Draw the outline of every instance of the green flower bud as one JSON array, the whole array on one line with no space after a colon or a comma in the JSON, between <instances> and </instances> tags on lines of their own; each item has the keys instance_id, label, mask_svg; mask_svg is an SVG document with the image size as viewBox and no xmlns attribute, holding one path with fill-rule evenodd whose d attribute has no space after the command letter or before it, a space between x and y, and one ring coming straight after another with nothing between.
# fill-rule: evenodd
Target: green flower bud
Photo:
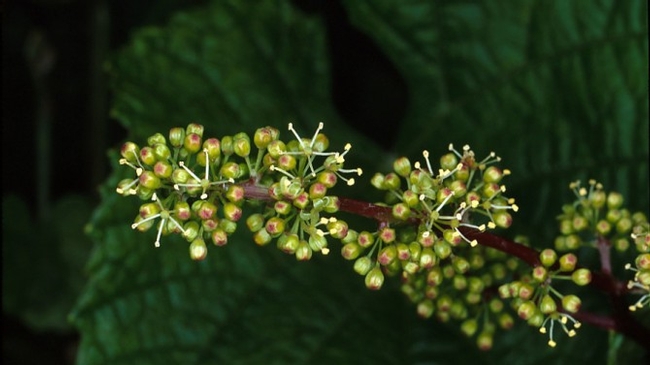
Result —
<instances>
[{"instance_id":1,"label":"green flower bud","mask_svg":"<svg viewBox=\"0 0 650 365\"><path fill-rule=\"evenodd\" d=\"M253 234L253 239L256 244L262 246L268 244L272 239L271 235L270 235L266 229L260 229Z\"/></svg>"},{"instance_id":2,"label":"green flower bud","mask_svg":"<svg viewBox=\"0 0 650 365\"><path fill-rule=\"evenodd\" d=\"M153 190L160 188L162 185L162 183L159 177L157 177L153 171L144 171L139 177L139 182L140 186Z\"/></svg>"},{"instance_id":3,"label":"green flower bud","mask_svg":"<svg viewBox=\"0 0 650 365\"><path fill-rule=\"evenodd\" d=\"M201 137L203 136L204 128L204 126L200 124L196 123L189 123L186 129L186 134L192 134L192 133L196 134Z\"/></svg>"},{"instance_id":4,"label":"green flower bud","mask_svg":"<svg viewBox=\"0 0 650 365\"><path fill-rule=\"evenodd\" d=\"M235 179L239 178L242 174L241 168L239 164L231 161L226 163L221 166L220 170L220 174L223 178L228 179Z\"/></svg>"},{"instance_id":5,"label":"green flower bud","mask_svg":"<svg viewBox=\"0 0 650 365\"><path fill-rule=\"evenodd\" d=\"M498 194L501 192L500 187L498 184L494 183L486 183L483 187L482 192L483 196L489 199Z\"/></svg>"},{"instance_id":6,"label":"green flower bud","mask_svg":"<svg viewBox=\"0 0 650 365\"><path fill-rule=\"evenodd\" d=\"M427 247L428 248L423 248L419 255L419 263L420 267L427 269L429 269L433 267L437 264L438 260L434 252L431 248Z\"/></svg>"},{"instance_id":7,"label":"green flower bud","mask_svg":"<svg viewBox=\"0 0 650 365\"><path fill-rule=\"evenodd\" d=\"M583 286L589 284L591 280L591 273L588 269L584 268L580 268L582 269L578 269L573 272L571 277L573 282L580 286Z\"/></svg>"},{"instance_id":8,"label":"green flower bud","mask_svg":"<svg viewBox=\"0 0 650 365\"><path fill-rule=\"evenodd\" d=\"M399 175L403 177L408 177L411 171L411 165L409 159L405 157L400 157L394 161L393 166L394 171Z\"/></svg>"},{"instance_id":9,"label":"green flower bud","mask_svg":"<svg viewBox=\"0 0 650 365\"><path fill-rule=\"evenodd\" d=\"M189 153L194 154L200 151L202 146L202 139L200 135L193 133L187 133L184 140L183 146Z\"/></svg>"},{"instance_id":10,"label":"green flower bud","mask_svg":"<svg viewBox=\"0 0 650 365\"><path fill-rule=\"evenodd\" d=\"M582 242L581 237L576 234L572 234L565 237L564 243L566 250L576 250L581 247Z\"/></svg>"},{"instance_id":11,"label":"green flower bud","mask_svg":"<svg viewBox=\"0 0 650 365\"><path fill-rule=\"evenodd\" d=\"M251 146L249 137L246 133L240 132L233 136L233 149L235 154L241 157L246 157L250 155Z\"/></svg>"},{"instance_id":12,"label":"green flower bud","mask_svg":"<svg viewBox=\"0 0 650 365\"><path fill-rule=\"evenodd\" d=\"M469 337L473 336L476 332L478 328L478 323L476 319L466 319L466 320L462 322L460 328L462 333L468 337Z\"/></svg>"},{"instance_id":13,"label":"green flower bud","mask_svg":"<svg viewBox=\"0 0 650 365\"><path fill-rule=\"evenodd\" d=\"M330 233L331 237L341 240L347 236L349 230L348 225L345 221L341 220L338 220L334 221L330 221L327 225L328 232Z\"/></svg>"},{"instance_id":14,"label":"green flower bud","mask_svg":"<svg viewBox=\"0 0 650 365\"><path fill-rule=\"evenodd\" d=\"M607 205L608 209L616 209L620 208L623 204L624 200L623 195L617 192L610 192L607 197Z\"/></svg>"},{"instance_id":15,"label":"green flower bud","mask_svg":"<svg viewBox=\"0 0 650 365\"><path fill-rule=\"evenodd\" d=\"M577 215L573 217L572 221L572 225L573 229L575 232L579 232L584 230L588 228L589 224L589 222L587 218L581 215Z\"/></svg>"},{"instance_id":16,"label":"green flower bud","mask_svg":"<svg viewBox=\"0 0 650 365\"><path fill-rule=\"evenodd\" d=\"M140 153L140 161L145 164L149 166L153 166L157 160L154 154L153 149L152 147L146 146L141 149L139 155Z\"/></svg>"},{"instance_id":17,"label":"green flower bud","mask_svg":"<svg viewBox=\"0 0 650 365\"><path fill-rule=\"evenodd\" d=\"M374 235L371 233L367 231L363 231L358 234L358 238L357 242L361 247L366 248L371 246L375 241Z\"/></svg>"},{"instance_id":18,"label":"green flower bud","mask_svg":"<svg viewBox=\"0 0 650 365\"><path fill-rule=\"evenodd\" d=\"M467 272L470 268L470 265L468 261L464 257L460 256L454 256L452 259L452 266L456 272L456 273L463 274Z\"/></svg>"},{"instance_id":19,"label":"green flower bud","mask_svg":"<svg viewBox=\"0 0 650 365\"><path fill-rule=\"evenodd\" d=\"M170 129L169 134L169 140L172 147L178 148L182 146L183 146L184 141L185 137L185 131L183 128L179 127L175 127Z\"/></svg>"},{"instance_id":20,"label":"green flower bud","mask_svg":"<svg viewBox=\"0 0 650 365\"><path fill-rule=\"evenodd\" d=\"M452 153L447 153L440 158L440 165L443 170L451 170L455 169L459 162L458 159L456 155Z\"/></svg>"},{"instance_id":21,"label":"green flower bud","mask_svg":"<svg viewBox=\"0 0 650 365\"><path fill-rule=\"evenodd\" d=\"M120 150L120 153L123 158L127 161L131 163L137 163L140 150L137 144L136 144L132 142L125 142L122 146Z\"/></svg>"},{"instance_id":22,"label":"green flower bud","mask_svg":"<svg viewBox=\"0 0 650 365\"><path fill-rule=\"evenodd\" d=\"M371 185L373 185L376 189L381 190L386 190L384 183L385 181L385 177L383 174L379 173L375 173L370 179Z\"/></svg>"},{"instance_id":23,"label":"green flower bud","mask_svg":"<svg viewBox=\"0 0 650 365\"><path fill-rule=\"evenodd\" d=\"M408 205L404 203L398 203L392 206L392 214L394 218L401 220L406 220L409 218L411 211Z\"/></svg>"},{"instance_id":24,"label":"green flower bud","mask_svg":"<svg viewBox=\"0 0 650 365\"><path fill-rule=\"evenodd\" d=\"M388 245L381 249L378 255L377 259L379 263L380 264L386 266L393 262L396 259L397 255L397 251L395 245Z\"/></svg>"},{"instance_id":25,"label":"green flower bud","mask_svg":"<svg viewBox=\"0 0 650 365\"><path fill-rule=\"evenodd\" d=\"M284 252L288 254L294 254L298 248L300 243L300 240L297 234L290 234L284 233L278 238L277 243L277 248Z\"/></svg>"},{"instance_id":26,"label":"green flower bud","mask_svg":"<svg viewBox=\"0 0 650 365\"><path fill-rule=\"evenodd\" d=\"M394 173L390 173L386 175L385 174L383 181L383 189L386 190L395 190L400 188L401 182L399 175L398 175Z\"/></svg>"},{"instance_id":27,"label":"green flower bud","mask_svg":"<svg viewBox=\"0 0 650 365\"><path fill-rule=\"evenodd\" d=\"M467 191L467 187L465 182L458 180L454 180L456 181L452 181L449 185L450 190L451 189L454 194L455 197L459 197L460 198L466 195Z\"/></svg>"},{"instance_id":28,"label":"green flower bud","mask_svg":"<svg viewBox=\"0 0 650 365\"><path fill-rule=\"evenodd\" d=\"M184 229L183 237L190 242L191 242L197 238L199 233L199 226L198 222L194 221L187 221L189 222L185 223L183 227Z\"/></svg>"},{"instance_id":29,"label":"green flower bud","mask_svg":"<svg viewBox=\"0 0 650 365\"><path fill-rule=\"evenodd\" d=\"M341 256L347 260L355 260L361 254L362 250L362 249L358 244L353 242L350 242L346 244L341 248Z\"/></svg>"},{"instance_id":30,"label":"green flower bud","mask_svg":"<svg viewBox=\"0 0 650 365\"><path fill-rule=\"evenodd\" d=\"M204 240L201 238L197 238L190 243L189 250L191 259L198 261L205 259L207 255L207 247Z\"/></svg>"},{"instance_id":31,"label":"green flower bud","mask_svg":"<svg viewBox=\"0 0 650 365\"><path fill-rule=\"evenodd\" d=\"M276 237L283 233L285 228L285 223L283 219L276 217L271 217L266 223L265 228L266 230L271 236Z\"/></svg>"},{"instance_id":32,"label":"green flower bud","mask_svg":"<svg viewBox=\"0 0 650 365\"><path fill-rule=\"evenodd\" d=\"M211 236L213 243L217 246L223 246L227 244L228 240L228 235L226 231L220 228L216 228L216 229L212 231Z\"/></svg>"},{"instance_id":33,"label":"green flower bud","mask_svg":"<svg viewBox=\"0 0 650 365\"><path fill-rule=\"evenodd\" d=\"M236 222L242 217L242 212L243 214L241 207L231 202L226 202L223 207L224 215L225 218L231 221Z\"/></svg>"},{"instance_id":34,"label":"green flower bud","mask_svg":"<svg viewBox=\"0 0 650 365\"><path fill-rule=\"evenodd\" d=\"M650 253L644 253L638 255L635 260L636 267L640 270L650 270Z\"/></svg>"},{"instance_id":35,"label":"green flower bud","mask_svg":"<svg viewBox=\"0 0 650 365\"><path fill-rule=\"evenodd\" d=\"M303 240L300 240L299 244L296 250L295 255L296 259L300 261L307 261L311 259L312 255L312 251L307 241Z\"/></svg>"},{"instance_id":36,"label":"green flower bud","mask_svg":"<svg viewBox=\"0 0 650 365\"><path fill-rule=\"evenodd\" d=\"M455 290L460 291L462 291L466 289L468 284L467 279L464 275L455 275L452 279L452 284Z\"/></svg>"},{"instance_id":37,"label":"green flower bud","mask_svg":"<svg viewBox=\"0 0 650 365\"><path fill-rule=\"evenodd\" d=\"M201 221L201 228L202 226L204 232L210 232L214 231L218 227L220 223L218 219L214 218L210 219L204 220Z\"/></svg>"},{"instance_id":38,"label":"green flower bud","mask_svg":"<svg viewBox=\"0 0 650 365\"><path fill-rule=\"evenodd\" d=\"M166 141L164 136L160 133L155 133L155 134L149 137L148 137L147 141L148 145L153 147L156 144L166 144Z\"/></svg>"},{"instance_id":39,"label":"green flower bud","mask_svg":"<svg viewBox=\"0 0 650 365\"><path fill-rule=\"evenodd\" d=\"M496 225L501 228L508 228L511 226L512 222L512 217L510 213L504 210L497 210L497 211L493 213L493 220Z\"/></svg>"},{"instance_id":40,"label":"green flower bud","mask_svg":"<svg viewBox=\"0 0 650 365\"><path fill-rule=\"evenodd\" d=\"M581 306L581 302L580 298L575 295L571 294L562 297L562 306L567 312L572 313L577 313L579 310Z\"/></svg>"},{"instance_id":41,"label":"green flower bud","mask_svg":"<svg viewBox=\"0 0 650 365\"><path fill-rule=\"evenodd\" d=\"M493 338L494 334L491 332L483 331L477 336L476 343L478 348L483 351L487 351L491 349L493 346Z\"/></svg>"},{"instance_id":42,"label":"green flower bud","mask_svg":"<svg viewBox=\"0 0 650 365\"><path fill-rule=\"evenodd\" d=\"M221 145L222 153L227 157L231 156L234 152L234 140L232 136L223 136L221 139Z\"/></svg>"},{"instance_id":43,"label":"green flower bud","mask_svg":"<svg viewBox=\"0 0 650 365\"><path fill-rule=\"evenodd\" d=\"M494 166L488 166L483 172L483 181L487 183L499 183L503 176L504 175L502 171L498 167Z\"/></svg>"},{"instance_id":44,"label":"green flower bud","mask_svg":"<svg viewBox=\"0 0 650 365\"><path fill-rule=\"evenodd\" d=\"M270 156L275 159L279 158L285 152L287 152L287 147L284 142L283 142L279 140L273 140L267 147L267 149Z\"/></svg>"},{"instance_id":45,"label":"green flower bud","mask_svg":"<svg viewBox=\"0 0 650 365\"><path fill-rule=\"evenodd\" d=\"M175 216L178 220L184 221L188 220L191 216L191 211L190 207L188 203L184 201L177 201L174 206L174 210Z\"/></svg>"},{"instance_id":46,"label":"green flower bud","mask_svg":"<svg viewBox=\"0 0 650 365\"><path fill-rule=\"evenodd\" d=\"M166 144L156 143L158 144L153 145L153 153L155 158L160 161L167 161L171 156L171 152L169 148Z\"/></svg>"},{"instance_id":47,"label":"green flower bud","mask_svg":"<svg viewBox=\"0 0 650 365\"><path fill-rule=\"evenodd\" d=\"M542 266L538 266L533 268L532 277L535 280L539 282L544 282L548 277L548 272L546 268Z\"/></svg>"},{"instance_id":48,"label":"green flower bud","mask_svg":"<svg viewBox=\"0 0 650 365\"><path fill-rule=\"evenodd\" d=\"M246 224L250 231L254 232L258 231L264 227L264 218L261 214L257 213L250 215L246 220Z\"/></svg>"},{"instance_id":49,"label":"green flower bud","mask_svg":"<svg viewBox=\"0 0 650 365\"><path fill-rule=\"evenodd\" d=\"M169 163L161 161L157 161L153 168L153 171L156 176L163 179L170 178L172 174L173 170L172 166Z\"/></svg>"},{"instance_id":50,"label":"green flower bud","mask_svg":"<svg viewBox=\"0 0 650 365\"><path fill-rule=\"evenodd\" d=\"M379 266L375 264L375 267L368 272L365 277L365 284L368 289L373 290L379 290L382 286L384 282L384 275Z\"/></svg>"},{"instance_id":51,"label":"green flower bud","mask_svg":"<svg viewBox=\"0 0 650 365\"><path fill-rule=\"evenodd\" d=\"M574 270L576 266L577 262L577 256L571 253L567 253L560 257L559 262L560 267L560 271L565 272L570 272Z\"/></svg>"},{"instance_id":52,"label":"green flower bud","mask_svg":"<svg viewBox=\"0 0 650 365\"><path fill-rule=\"evenodd\" d=\"M560 222L559 226L560 232L564 235L568 235L572 233L574 233L574 229L573 222L571 219L562 219Z\"/></svg>"},{"instance_id":53,"label":"green flower bud","mask_svg":"<svg viewBox=\"0 0 650 365\"><path fill-rule=\"evenodd\" d=\"M309 186L309 199L317 199L325 197L327 193L327 187L323 184L319 182L315 182Z\"/></svg>"},{"instance_id":54,"label":"green flower bud","mask_svg":"<svg viewBox=\"0 0 650 365\"><path fill-rule=\"evenodd\" d=\"M544 314L549 314L554 313L557 311L557 307L555 301L549 294L543 296L540 302L539 307L540 311Z\"/></svg>"},{"instance_id":55,"label":"green flower bud","mask_svg":"<svg viewBox=\"0 0 650 365\"><path fill-rule=\"evenodd\" d=\"M373 266L372 260L368 256L364 256L356 259L354 264L353 267L354 271L358 273L360 275L365 275L370 271Z\"/></svg>"},{"instance_id":56,"label":"green flower bud","mask_svg":"<svg viewBox=\"0 0 650 365\"><path fill-rule=\"evenodd\" d=\"M621 219L616 223L616 231L620 234L627 234L631 232L633 225L632 219L626 217Z\"/></svg>"},{"instance_id":57,"label":"green flower bud","mask_svg":"<svg viewBox=\"0 0 650 365\"><path fill-rule=\"evenodd\" d=\"M253 140L255 145L258 149L262 149L267 148L268 145L279 137L279 131L275 128L268 126L267 127L259 128L255 132Z\"/></svg>"},{"instance_id":58,"label":"green flower bud","mask_svg":"<svg viewBox=\"0 0 650 365\"><path fill-rule=\"evenodd\" d=\"M530 300L526 300L518 306L517 311L518 316L524 320L527 320L533 317L537 312L537 307L534 302Z\"/></svg>"},{"instance_id":59,"label":"green flower bud","mask_svg":"<svg viewBox=\"0 0 650 365\"><path fill-rule=\"evenodd\" d=\"M557 253L552 249L545 249L540 252L539 257L542 264L546 267L550 267L556 263L557 259Z\"/></svg>"},{"instance_id":60,"label":"green flower bud","mask_svg":"<svg viewBox=\"0 0 650 365\"><path fill-rule=\"evenodd\" d=\"M173 170L171 178L172 182L173 182L177 184L183 184L187 183L191 176L187 171L181 168L176 168L178 169Z\"/></svg>"},{"instance_id":61,"label":"green flower bud","mask_svg":"<svg viewBox=\"0 0 650 365\"><path fill-rule=\"evenodd\" d=\"M445 259L451 255L452 251L451 245L447 242L444 240L439 240L437 241L436 241L433 247L436 254L440 259Z\"/></svg>"},{"instance_id":62,"label":"green flower bud","mask_svg":"<svg viewBox=\"0 0 650 365\"><path fill-rule=\"evenodd\" d=\"M308 241L310 248L314 251L319 252L327 248L327 241L325 237L317 234L313 234L309 237Z\"/></svg>"},{"instance_id":63,"label":"green flower bud","mask_svg":"<svg viewBox=\"0 0 650 365\"><path fill-rule=\"evenodd\" d=\"M426 299L418 303L417 308L417 313L420 317L425 318L430 318L434 311L434 303L430 299Z\"/></svg>"},{"instance_id":64,"label":"green flower bud","mask_svg":"<svg viewBox=\"0 0 650 365\"><path fill-rule=\"evenodd\" d=\"M609 234L611 230L612 226L611 225L608 221L604 220L600 220L596 225L596 230L599 234L604 236Z\"/></svg>"}]
</instances>

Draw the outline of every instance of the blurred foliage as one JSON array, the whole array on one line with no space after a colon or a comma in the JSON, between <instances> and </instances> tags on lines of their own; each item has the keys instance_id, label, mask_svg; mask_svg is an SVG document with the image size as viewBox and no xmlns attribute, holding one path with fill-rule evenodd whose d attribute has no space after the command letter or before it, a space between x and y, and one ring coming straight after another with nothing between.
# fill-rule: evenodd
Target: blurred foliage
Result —
<instances>
[{"instance_id":1,"label":"blurred foliage","mask_svg":"<svg viewBox=\"0 0 650 365\"><path fill-rule=\"evenodd\" d=\"M331 79L325 26L319 17L301 12L288 1L242 2L223 0L176 13L166 25L141 28L107 65L113 94L112 114L129 130L129 139L139 143L151 134L196 121L206 125L206 135L220 136L271 125L284 131L290 121L306 134L322 121L333 148L352 141L351 164L363 166L365 174L346 195L371 200L377 197L365 187L374 170L387 171L394 156L405 155L417 161L423 148L440 155L451 141L458 146L468 143L480 154L495 150L512 171L508 195L516 197L520 210L510 231L529 235L534 245L543 246L556 234L555 216L570 197L568 183L580 178L594 178L625 195L630 209L648 212L648 69L647 2L642 0L502 1L347 0L342 3L353 24L370 37L397 67L408 86L409 103L405 117L394 124L395 145L387 151L339 116L331 97ZM369 292L349 264L335 254L302 264L270 247L257 248L244 230L224 248L211 248L205 262L190 261L185 241L166 238L160 249L153 249L153 232L144 235L129 228L139 202L116 195L113 188L125 171L114 165L115 171L102 188L102 203L93 213L87 229L95 247L86 268L88 280L69 318L82 335L78 364L333 364L460 364L480 362L487 364L597 364L638 362L642 353L634 343L585 325L574 339L561 338L556 349L548 348L545 338L524 323L496 336L494 350L482 353L455 326L417 318L413 307L398 293L396 280L379 292ZM28 298L2 296L4 305L40 324L51 310L60 313L78 292L78 275L80 262L73 243L86 239L61 228L73 226L57 223L46 238L29 229L29 217L18 201L5 199L3 227L3 241L22 235L18 253L3 251L3 275L16 280L3 280L3 294L18 292L18 287L71 288L50 293L39 290L25 294L53 297L47 309L25 307ZM43 255L28 256L41 264L30 275L16 276L29 253L45 240L56 240ZM66 221L88 217L88 210L75 200L63 202L58 218Z\"/></svg>"}]
</instances>

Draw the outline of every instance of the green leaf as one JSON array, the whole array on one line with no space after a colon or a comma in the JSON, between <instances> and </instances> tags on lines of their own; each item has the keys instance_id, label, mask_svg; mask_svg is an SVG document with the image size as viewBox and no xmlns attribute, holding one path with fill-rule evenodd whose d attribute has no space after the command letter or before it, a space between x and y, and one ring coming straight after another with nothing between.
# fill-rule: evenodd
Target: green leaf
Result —
<instances>
[{"instance_id":1,"label":"green leaf","mask_svg":"<svg viewBox=\"0 0 650 365\"><path fill-rule=\"evenodd\" d=\"M532 1L362 1L350 0L344 2L353 23L369 34L394 62L407 82L411 94L410 107L401 125L395 151L418 158L422 149L429 149L435 157L444 152L450 141L458 147L469 143L480 157L493 150L503 158L503 165L513 170L508 194L517 198L521 210L514 221L526 223L512 228L527 230L531 235L547 241L554 234L555 226L549 217L558 213L562 202L572 198L567 184L578 179L596 178L609 190L617 190L627 196L630 210L648 210L648 60L647 1Z\"/></svg>"}]
</instances>

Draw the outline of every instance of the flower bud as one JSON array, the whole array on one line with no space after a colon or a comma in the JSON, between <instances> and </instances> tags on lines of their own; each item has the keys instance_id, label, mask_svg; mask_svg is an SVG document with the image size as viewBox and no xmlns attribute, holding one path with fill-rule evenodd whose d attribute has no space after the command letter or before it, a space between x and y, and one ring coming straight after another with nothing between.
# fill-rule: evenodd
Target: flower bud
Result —
<instances>
[{"instance_id":1,"label":"flower bud","mask_svg":"<svg viewBox=\"0 0 650 365\"><path fill-rule=\"evenodd\" d=\"M277 248L284 252L288 254L294 254L298 248L300 243L300 240L297 234L290 234L284 233L278 238L277 243Z\"/></svg>"},{"instance_id":2,"label":"flower bud","mask_svg":"<svg viewBox=\"0 0 650 365\"><path fill-rule=\"evenodd\" d=\"M260 229L253 234L253 239L256 244L260 246L263 246L269 243L272 239L271 235L270 235L266 229Z\"/></svg>"},{"instance_id":3,"label":"flower bud","mask_svg":"<svg viewBox=\"0 0 650 365\"><path fill-rule=\"evenodd\" d=\"M379 290L382 286L384 282L384 275L381 270L380 266L377 265L367 273L365 277L365 284L368 289L373 290Z\"/></svg>"},{"instance_id":4,"label":"flower bud","mask_svg":"<svg viewBox=\"0 0 650 365\"><path fill-rule=\"evenodd\" d=\"M549 294L543 296L539 304L539 308L541 312L545 314L549 314L553 313L557 311L557 307L555 301Z\"/></svg>"},{"instance_id":5,"label":"flower bud","mask_svg":"<svg viewBox=\"0 0 650 365\"><path fill-rule=\"evenodd\" d=\"M349 260L355 260L359 256L362 251L362 249L358 244L353 242L350 242L346 244L341 248L341 254L344 259Z\"/></svg>"},{"instance_id":6,"label":"flower bud","mask_svg":"<svg viewBox=\"0 0 650 365\"><path fill-rule=\"evenodd\" d=\"M140 153L140 161L145 164L149 166L153 166L157 160L154 154L153 149L152 147L146 146L141 149L139 155Z\"/></svg>"},{"instance_id":7,"label":"flower bud","mask_svg":"<svg viewBox=\"0 0 650 365\"><path fill-rule=\"evenodd\" d=\"M271 142L277 139L279 135L279 131L272 127L266 126L268 127L258 128L255 133L253 140L255 145L258 149L262 149L266 148Z\"/></svg>"},{"instance_id":8,"label":"flower bud","mask_svg":"<svg viewBox=\"0 0 650 365\"><path fill-rule=\"evenodd\" d=\"M285 224L284 220L278 217L271 217L266 223L265 227L267 232L271 235L271 236L276 237L283 233L285 228Z\"/></svg>"},{"instance_id":9,"label":"flower bud","mask_svg":"<svg viewBox=\"0 0 650 365\"><path fill-rule=\"evenodd\" d=\"M295 252L295 256L297 260L302 261L306 261L311 259L312 255L312 251L307 241L303 240L300 240L299 244Z\"/></svg>"},{"instance_id":10,"label":"flower bud","mask_svg":"<svg viewBox=\"0 0 650 365\"><path fill-rule=\"evenodd\" d=\"M588 269L584 268L580 268L573 272L571 277L573 282L577 284L578 285L583 286L589 284L591 280L591 273Z\"/></svg>"},{"instance_id":11,"label":"flower bud","mask_svg":"<svg viewBox=\"0 0 650 365\"><path fill-rule=\"evenodd\" d=\"M179 127L175 127L170 129L169 134L169 141L172 147L177 148L181 147L183 145L185 137L185 131L183 128Z\"/></svg>"},{"instance_id":12,"label":"flower bud","mask_svg":"<svg viewBox=\"0 0 650 365\"><path fill-rule=\"evenodd\" d=\"M545 249L540 252L539 257L542 264L546 267L550 267L556 263L557 259L557 253L552 249Z\"/></svg>"},{"instance_id":13,"label":"flower bud","mask_svg":"<svg viewBox=\"0 0 650 365\"><path fill-rule=\"evenodd\" d=\"M162 185L162 183L159 177L157 177L153 171L144 171L139 177L139 182L140 186L153 190L160 188Z\"/></svg>"},{"instance_id":14,"label":"flower bud","mask_svg":"<svg viewBox=\"0 0 650 365\"><path fill-rule=\"evenodd\" d=\"M566 311L570 313L574 313L578 312L581 306L581 302L580 298L575 295L571 294L567 295L565 295L562 299L562 306Z\"/></svg>"},{"instance_id":15,"label":"flower bud","mask_svg":"<svg viewBox=\"0 0 650 365\"><path fill-rule=\"evenodd\" d=\"M200 124L196 123L189 123L186 129L186 134L192 134L192 133L196 134L201 137L203 136L204 128L204 126Z\"/></svg>"},{"instance_id":16,"label":"flower bud","mask_svg":"<svg viewBox=\"0 0 650 365\"><path fill-rule=\"evenodd\" d=\"M240 132L233 136L233 149L235 154L241 157L246 157L250 155L251 146L249 137L246 133Z\"/></svg>"},{"instance_id":17,"label":"flower bud","mask_svg":"<svg viewBox=\"0 0 650 365\"><path fill-rule=\"evenodd\" d=\"M120 153L123 158L127 161L131 163L135 163L137 162L140 150L137 144L136 144L132 142L125 142L122 146L120 150Z\"/></svg>"},{"instance_id":18,"label":"flower bud","mask_svg":"<svg viewBox=\"0 0 650 365\"><path fill-rule=\"evenodd\" d=\"M405 157L400 157L395 160L393 164L393 168L396 173L400 176L404 177L408 177L411 171L411 165L409 159Z\"/></svg>"},{"instance_id":19,"label":"flower bud","mask_svg":"<svg viewBox=\"0 0 650 365\"><path fill-rule=\"evenodd\" d=\"M577 262L577 257L575 254L571 253L567 253L560 257L559 261L559 265L560 271L565 272L570 272L574 270L576 266Z\"/></svg>"},{"instance_id":20,"label":"flower bud","mask_svg":"<svg viewBox=\"0 0 650 365\"><path fill-rule=\"evenodd\" d=\"M200 135L193 133L187 133L184 140L183 146L189 153L194 154L201 150L202 144L202 139Z\"/></svg>"},{"instance_id":21,"label":"flower bud","mask_svg":"<svg viewBox=\"0 0 650 365\"><path fill-rule=\"evenodd\" d=\"M202 238L198 238L194 240L193 240L189 247L190 257L194 260L195 260L199 261L204 259L207 255L207 247L204 240Z\"/></svg>"},{"instance_id":22,"label":"flower bud","mask_svg":"<svg viewBox=\"0 0 650 365\"><path fill-rule=\"evenodd\" d=\"M211 232L211 236L213 243L217 246L223 246L227 244L228 240L228 235L226 231L220 228L217 228Z\"/></svg>"},{"instance_id":23,"label":"flower bud","mask_svg":"<svg viewBox=\"0 0 650 365\"><path fill-rule=\"evenodd\" d=\"M361 275L366 275L371 269L373 265L372 260L367 256L362 256L355 260L355 262L353 266L354 271Z\"/></svg>"}]
</instances>

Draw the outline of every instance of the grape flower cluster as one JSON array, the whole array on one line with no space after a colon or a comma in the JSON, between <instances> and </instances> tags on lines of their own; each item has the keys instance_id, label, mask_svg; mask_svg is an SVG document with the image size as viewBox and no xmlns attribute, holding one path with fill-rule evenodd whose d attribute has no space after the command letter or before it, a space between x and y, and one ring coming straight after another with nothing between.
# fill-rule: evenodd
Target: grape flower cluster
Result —
<instances>
[{"instance_id":1,"label":"grape flower cluster","mask_svg":"<svg viewBox=\"0 0 650 365\"><path fill-rule=\"evenodd\" d=\"M131 226L140 231L156 230L155 246L159 248L163 235L179 234L189 242L189 255L194 260L205 260L210 244L224 247L242 220L259 246L275 242L278 249L302 261L310 259L314 253L328 254L331 250L329 239L339 240L342 258L353 261L353 270L363 277L367 289L378 290L383 286L386 275L400 278L402 292L412 301L420 317L459 321L461 332L474 338L480 349L491 349L495 330L512 328L517 316L549 336L548 345L556 346L555 328L559 328L569 336L574 336L581 323L572 316L580 310L581 300L577 295L564 293L556 284L569 281L579 286L588 285L592 279L592 271L578 264L578 248L585 246L596 247L610 245L621 252L634 245L639 253L633 263L626 266L635 275L628 285L629 291L642 296L630 309L642 308L650 303L650 236L647 218L641 213L632 213L622 208L623 200L619 193L605 193L600 184L590 181L588 190L576 182L571 185L578 200L565 206L559 218L561 235L555 240L555 247L535 252L524 238L517 238L515 244L535 253L535 257L522 266L522 260L494 247L479 244L480 234L510 227L513 213L518 210L515 200L506 196L505 179L511 171L499 167L500 159L494 152L479 160L468 145L457 151L453 146L435 163L427 150L422 153L423 160L412 163L407 157L396 158L391 172L373 174L370 184L384 196L362 215L376 219L375 230L357 230L336 215L341 210L355 213L348 201L330 193L338 182L353 186L362 169L344 167L351 146L348 142L340 151L332 151L321 122L311 137L301 137L290 122L290 140L282 141L279 130L272 127L258 128L252 137L244 133L218 138L205 138L203 125L192 123L185 128L172 128L167 137L159 133L150 136L143 147L129 141L122 145L119 163L133 169L135 177L119 181L116 192L125 196L133 195L144 201Z\"/></svg>"}]
</instances>

